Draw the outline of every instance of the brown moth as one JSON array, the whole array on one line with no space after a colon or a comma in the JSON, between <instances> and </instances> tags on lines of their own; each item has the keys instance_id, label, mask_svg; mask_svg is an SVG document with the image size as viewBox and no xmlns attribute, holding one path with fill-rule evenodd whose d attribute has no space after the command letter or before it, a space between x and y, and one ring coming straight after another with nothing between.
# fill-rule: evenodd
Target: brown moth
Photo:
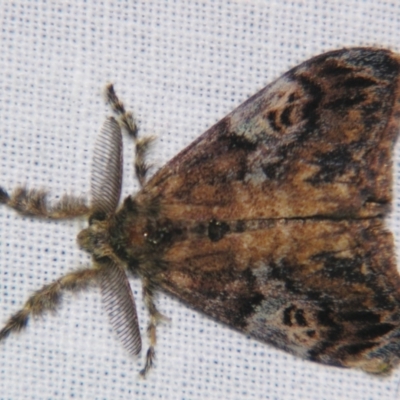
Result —
<instances>
[{"instance_id":1,"label":"brown moth","mask_svg":"<svg viewBox=\"0 0 400 400\"><path fill-rule=\"evenodd\" d=\"M19 188L9 195L4 189L0 189L0 201L22 214L48 218L64 218L87 214L90 226L78 234L79 246L93 255L93 267L69 273L33 294L19 311L10 318L0 333L0 340L25 327L29 318L56 307L63 292L85 288L92 280L99 283L105 307L114 329L130 354L138 354L142 348L135 305L127 275L139 276L142 280L144 300L150 314L149 334L150 344L143 373L147 372L153 362L157 323L161 317L154 303L154 292L159 289L169 292L198 310L251 336L305 359L341 367L354 367L376 374L389 373L400 362L400 279L397 269L392 234L385 228L384 217L390 212L392 177L392 151L399 130L400 108L400 56L389 51L371 48L356 48L334 51L318 56L294 68L253 96L197 139L146 182L145 154L151 139L139 139L133 119L109 85L106 95L118 117L105 122L95 149L90 204L67 196L56 205L47 204L45 192ZM122 171L121 156L121 126L136 140L135 170L142 187L138 194L127 197L119 207Z\"/></svg>"}]
</instances>

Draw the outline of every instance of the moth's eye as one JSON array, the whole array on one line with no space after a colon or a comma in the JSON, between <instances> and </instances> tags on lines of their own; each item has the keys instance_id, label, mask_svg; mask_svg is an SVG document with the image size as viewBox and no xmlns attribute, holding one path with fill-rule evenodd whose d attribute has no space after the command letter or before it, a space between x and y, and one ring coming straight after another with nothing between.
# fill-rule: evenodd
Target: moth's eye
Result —
<instances>
[{"instance_id":1,"label":"moth's eye","mask_svg":"<svg viewBox=\"0 0 400 400\"><path fill-rule=\"evenodd\" d=\"M99 256L94 256L94 257L96 261L96 263L106 265L110 263L110 258L106 256L97 257Z\"/></svg>"},{"instance_id":2,"label":"moth's eye","mask_svg":"<svg viewBox=\"0 0 400 400\"><path fill-rule=\"evenodd\" d=\"M106 213L102 211L97 211L90 215L89 220L89 225L91 225L96 221L104 221L107 217Z\"/></svg>"}]
</instances>

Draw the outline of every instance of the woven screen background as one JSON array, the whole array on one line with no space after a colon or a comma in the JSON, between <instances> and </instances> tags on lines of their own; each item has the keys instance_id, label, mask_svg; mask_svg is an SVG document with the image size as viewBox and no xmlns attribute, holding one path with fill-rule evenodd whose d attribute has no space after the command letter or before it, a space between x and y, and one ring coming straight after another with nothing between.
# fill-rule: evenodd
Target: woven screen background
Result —
<instances>
[{"instance_id":1,"label":"woven screen background","mask_svg":"<svg viewBox=\"0 0 400 400\"><path fill-rule=\"evenodd\" d=\"M182 1L66 1L6 1L0 2L0 184L9 190L20 184L48 188L53 199L65 192L82 196L88 193L93 145L103 121L110 114L101 93L107 82L114 82L117 92L136 116L142 133L158 136L151 155L153 162L159 168L212 125L254 93L295 65L325 51L350 46L379 46L400 52L400 2L368 0L310 1ZM255 399L399 399L400 369L388 378L375 378L357 371L328 368L298 359L249 338L204 316L165 294L159 294L157 302L160 309L172 321L159 326L156 366L145 381L138 378L138 372L143 364L143 355L136 361L126 355L111 330L102 309L98 288L74 296L66 295L58 313L31 322L24 333L11 337L0 345L0 399L7 399ZM67 272L90 263L90 258L76 247L76 235L86 224L84 220L48 222L21 217L0 206L0 323L19 309L30 293ZM132 172L133 145L125 136L123 197L139 189ZM399 234L400 158L396 156L395 181L395 202L389 223L398 240ZM132 279L144 339L147 316L141 298L141 283Z\"/></svg>"}]
</instances>

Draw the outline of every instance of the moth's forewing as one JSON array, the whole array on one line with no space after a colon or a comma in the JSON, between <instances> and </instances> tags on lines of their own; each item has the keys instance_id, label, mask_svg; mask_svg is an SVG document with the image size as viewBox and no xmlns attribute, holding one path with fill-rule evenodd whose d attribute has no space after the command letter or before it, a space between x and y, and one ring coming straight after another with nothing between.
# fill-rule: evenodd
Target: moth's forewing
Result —
<instances>
[{"instance_id":1,"label":"moth's forewing","mask_svg":"<svg viewBox=\"0 0 400 400\"><path fill-rule=\"evenodd\" d=\"M398 364L400 353L400 281L396 268L391 234L386 231L379 219L351 220L340 221L307 219L289 220L247 222L238 231L236 222L229 222L229 231L220 241L212 242L203 235L191 231L181 240L175 242L163 255L169 266L162 275L162 286L186 302L214 317L257 338L303 358L339 366L356 366L371 372L378 372Z\"/></svg>"},{"instance_id":2,"label":"moth's forewing","mask_svg":"<svg viewBox=\"0 0 400 400\"><path fill-rule=\"evenodd\" d=\"M210 129L157 173L135 199L126 202L118 217L121 223L118 242L119 255L146 277L151 269L153 281L198 309L257 338L302 357L330 365L355 366L374 373L388 372L400 361L400 279L396 269L392 236L384 227L383 218L390 208L392 151L399 130L400 102L400 57L386 50L361 48L331 52L314 58L293 69L255 95Z\"/></svg>"},{"instance_id":3,"label":"moth's forewing","mask_svg":"<svg viewBox=\"0 0 400 400\"><path fill-rule=\"evenodd\" d=\"M400 56L385 50L369 49L350 49L337 51L318 56L293 69L252 97L223 119L177 156L152 178L146 189L159 197L168 208L168 216L172 219L193 219L216 218L220 219L295 218L321 216L344 217L369 217L384 214L391 199L391 158L393 145L398 133L400 109Z\"/></svg>"}]
</instances>

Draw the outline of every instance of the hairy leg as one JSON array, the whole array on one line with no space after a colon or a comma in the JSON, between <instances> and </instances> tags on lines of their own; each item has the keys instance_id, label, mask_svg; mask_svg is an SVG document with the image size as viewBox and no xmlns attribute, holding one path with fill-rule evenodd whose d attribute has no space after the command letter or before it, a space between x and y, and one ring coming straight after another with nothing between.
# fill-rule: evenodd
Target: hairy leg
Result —
<instances>
[{"instance_id":1,"label":"hairy leg","mask_svg":"<svg viewBox=\"0 0 400 400\"><path fill-rule=\"evenodd\" d=\"M83 199L71 196L65 195L57 202L51 204L46 200L47 192L43 190L30 189L30 190L23 187L18 187L9 195L4 189L0 187L0 204L4 204L23 215L39 217L39 218L60 219L71 218L88 214L90 210Z\"/></svg>"},{"instance_id":2,"label":"hairy leg","mask_svg":"<svg viewBox=\"0 0 400 400\"><path fill-rule=\"evenodd\" d=\"M150 136L142 138L138 138L138 130L132 114L131 112L126 111L124 104L120 100L115 93L113 85L109 84L106 88L105 94L107 100L118 117L118 121L123 129L125 129L135 142L135 156L134 167L137 178L141 186L144 186L146 180L146 176L150 166L145 160L147 152L154 138Z\"/></svg>"},{"instance_id":3,"label":"hairy leg","mask_svg":"<svg viewBox=\"0 0 400 400\"><path fill-rule=\"evenodd\" d=\"M143 280L143 296L145 304L149 312L149 323L147 328L147 332L149 340L149 347L146 354L145 366L140 372L141 377L145 377L150 369L153 367L155 356L155 347L157 339L156 336L156 328L158 323L162 320L168 320L168 318L163 315L158 311L154 302L154 291L151 285L147 280Z\"/></svg>"},{"instance_id":4,"label":"hairy leg","mask_svg":"<svg viewBox=\"0 0 400 400\"><path fill-rule=\"evenodd\" d=\"M76 292L86 288L91 283L99 276L101 270L97 269L83 269L66 274L51 284L46 285L36 292L29 298L21 309L9 318L5 325L0 331L0 342L13 333L19 332L27 326L28 321L31 316L39 316L48 311L52 311L56 310L60 303L64 291Z\"/></svg>"}]
</instances>

